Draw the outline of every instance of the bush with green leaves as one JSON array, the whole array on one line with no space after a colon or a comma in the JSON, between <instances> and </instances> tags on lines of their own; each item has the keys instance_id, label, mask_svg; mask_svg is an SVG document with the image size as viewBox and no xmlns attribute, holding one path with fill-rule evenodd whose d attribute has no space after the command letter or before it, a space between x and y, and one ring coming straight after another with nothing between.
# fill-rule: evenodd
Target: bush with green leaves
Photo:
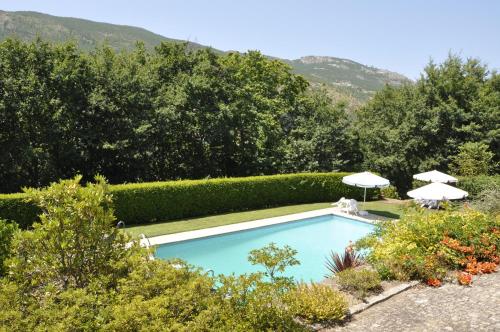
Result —
<instances>
[{"instance_id":1,"label":"bush with green leaves","mask_svg":"<svg viewBox=\"0 0 500 332\"><path fill-rule=\"evenodd\" d=\"M457 187L467 191L469 195L468 198L473 200L477 198L480 193L488 189L496 187L500 187L500 175L479 175L481 176L463 177L458 177Z\"/></svg>"},{"instance_id":2,"label":"bush with green leaves","mask_svg":"<svg viewBox=\"0 0 500 332\"><path fill-rule=\"evenodd\" d=\"M352 268L341 271L335 275L336 280L341 288L353 294L357 297L361 299L365 298L371 293L381 290L381 279L378 272L364 268L361 269Z\"/></svg>"},{"instance_id":3,"label":"bush with green leaves","mask_svg":"<svg viewBox=\"0 0 500 332\"><path fill-rule=\"evenodd\" d=\"M395 199L400 199L400 197L397 191L397 188L391 185L388 186L380 189L381 196L384 198Z\"/></svg>"},{"instance_id":4,"label":"bush with green leaves","mask_svg":"<svg viewBox=\"0 0 500 332\"><path fill-rule=\"evenodd\" d=\"M500 215L500 185L492 185L488 188L487 188L480 192L472 202L472 206L476 209L484 213L487 213L495 215Z\"/></svg>"},{"instance_id":5,"label":"bush with green leaves","mask_svg":"<svg viewBox=\"0 0 500 332\"><path fill-rule=\"evenodd\" d=\"M330 286L321 284L308 284L300 283L294 291L289 294L289 304L296 316L308 323L324 323L329 324L341 321L346 317L348 310L348 304L344 296L339 292L331 288Z\"/></svg>"},{"instance_id":6,"label":"bush with green leaves","mask_svg":"<svg viewBox=\"0 0 500 332\"><path fill-rule=\"evenodd\" d=\"M367 259L379 272L385 278L404 280L417 279L422 280L441 279L446 275L447 271L465 268L468 262L472 260L498 263L500 254L500 219L492 215L479 212L469 208L458 210L447 210L430 213L420 208L409 209L399 221L387 221L379 223L375 232L362 239L356 243L356 248L369 250Z\"/></svg>"},{"instance_id":7,"label":"bush with green leaves","mask_svg":"<svg viewBox=\"0 0 500 332\"><path fill-rule=\"evenodd\" d=\"M17 224L0 219L0 278L5 274L4 261L10 256L10 249L12 240L15 234L18 230Z\"/></svg>"},{"instance_id":8,"label":"bush with green leaves","mask_svg":"<svg viewBox=\"0 0 500 332\"><path fill-rule=\"evenodd\" d=\"M130 239L127 234L118 230L115 226L115 219L112 206L112 197L105 181L102 177L96 177L96 183L89 183L84 187L80 185L81 177L77 176L73 179L55 183L43 190L26 189L27 199L41 208L40 221L33 224L33 229L17 233L12 242L12 257L7 261L11 278L30 288L53 286L64 289L73 287L80 288L87 286L94 278L106 276L110 282L126 270L126 261L134 252L133 248L125 249Z\"/></svg>"}]
</instances>

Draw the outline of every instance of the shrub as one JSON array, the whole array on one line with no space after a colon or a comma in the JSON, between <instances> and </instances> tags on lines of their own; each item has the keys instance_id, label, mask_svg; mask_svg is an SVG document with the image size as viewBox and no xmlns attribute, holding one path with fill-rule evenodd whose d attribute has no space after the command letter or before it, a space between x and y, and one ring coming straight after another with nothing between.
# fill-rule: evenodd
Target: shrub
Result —
<instances>
[{"instance_id":1,"label":"shrub","mask_svg":"<svg viewBox=\"0 0 500 332\"><path fill-rule=\"evenodd\" d=\"M96 176L96 183L89 183L84 187L80 185L81 176L74 179L61 181L43 190L31 190L27 191L28 198L41 208L40 222L34 224L32 230L17 233L12 243L12 257L8 260L10 277L19 283L35 288L52 284L58 288L66 289L70 287L81 288L86 286L95 278L105 276L116 277L121 266L133 250L127 248L127 244L130 240L126 234L118 230L114 225L115 218L111 207L112 203L108 188L103 178Z\"/></svg>"},{"instance_id":2,"label":"shrub","mask_svg":"<svg viewBox=\"0 0 500 332\"><path fill-rule=\"evenodd\" d=\"M485 189L478 194L472 203L472 206L476 209L484 213L490 213L494 215L500 214L500 185L496 184L492 184L490 187Z\"/></svg>"},{"instance_id":3,"label":"shrub","mask_svg":"<svg viewBox=\"0 0 500 332\"><path fill-rule=\"evenodd\" d=\"M4 262L10 253L10 248L12 240L14 235L18 229L17 225L14 223L10 223L4 220L0 220L0 278L5 274Z\"/></svg>"},{"instance_id":4,"label":"shrub","mask_svg":"<svg viewBox=\"0 0 500 332\"><path fill-rule=\"evenodd\" d=\"M496 217L470 209L455 211L441 211L430 213L418 208L414 210L410 210L397 222L389 221L380 224L375 236L371 235L370 240L361 241L370 251L368 255L369 262L376 267L383 276L400 280L417 279L423 280L442 279L449 270L465 269L471 259L480 262L491 262L498 263L500 251L500 220Z\"/></svg>"},{"instance_id":5,"label":"shrub","mask_svg":"<svg viewBox=\"0 0 500 332\"><path fill-rule=\"evenodd\" d=\"M351 268L340 272L336 274L337 280L341 288L352 293L359 298L363 299L371 292L376 291L381 289L381 280L379 274L375 271L370 270L366 269L357 269Z\"/></svg>"},{"instance_id":6,"label":"shrub","mask_svg":"<svg viewBox=\"0 0 500 332\"><path fill-rule=\"evenodd\" d=\"M496 187L500 187L500 175L495 175L491 176L481 175L483 176L463 177L458 177L457 187L463 189L469 193L468 199L476 199L480 193L488 189Z\"/></svg>"},{"instance_id":7,"label":"shrub","mask_svg":"<svg viewBox=\"0 0 500 332\"><path fill-rule=\"evenodd\" d=\"M330 274L335 274L339 272L344 270L362 265L364 262L360 254L356 253L351 247L347 247L342 255L340 255L337 253L331 252L329 257L327 257L325 264L326 268L332 273Z\"/></svg>"},{"instance_id":8,"label":"shrub","mask_svg":"<svg viewBox=\"0 0 500 332\"><path fill-rule=\"evenodd\" d=\"M264 275L272 281L277 281L283 277L276 274L284 272L286 268L301 264L295 257L298 252L287 245L282 248L278 247L275 243L271 243L260 249L253 250L249 253L248 260L252 265L262 265L265 269Z\"/></svg>"},{"instance_id":9,"label":"shrub","mask_svg":"<svg viewBox=\"0 0 500 332\"><path fill-rule=\"evenodd\" d=\"M400 199L400 197L395 186L390 185L388 186L380 189L381 196L385 198L396 199Z\"/></svg>"},{"instance_id":10,"label":"shrub","mask_svg":"<svg viewBox=\"0 0 500 332\"><path fill-rule=\"evenodd\" d=\"M313 284L309 285L305 284L299 284L295 291L290 294L289 304L293 309L295 315L308 323L327 323L325 322L331 323L343 320L346 316L348 308L347 302L343 295L339 292L326 285L318 284Z\"/></svg>"},{"instance_id":11,"label":"shrub","mask_svg":"<svg viewBox=\"0 0 500 332\"><path fill-rule=\"evenodd\" d=\"M335 201L344 196L359 199L363 198L363 190L343 184L340 180L349 173L305 173L299 174L247 177L243 178L226 178L203 180L190 180L129 184L109 186L113 196L116 218L129 224L140 224L229 212L291 204ZM28 226L36 219L36 215L39 210L32 204L25 202L26 195L20 194L0 195L0 218L14 220L24 227ZM369 197L378 197L378 190L369 190Z\"/></svg>"}]
</instances>

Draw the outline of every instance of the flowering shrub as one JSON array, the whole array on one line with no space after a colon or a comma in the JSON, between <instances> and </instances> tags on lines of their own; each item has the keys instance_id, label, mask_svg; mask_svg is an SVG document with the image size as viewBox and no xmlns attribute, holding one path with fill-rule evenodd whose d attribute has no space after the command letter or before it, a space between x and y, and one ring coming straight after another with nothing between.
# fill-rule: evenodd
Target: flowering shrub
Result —
<instances>
[{"instance_id":1,"label":"flowering shrub","mask_svg":"<svg viewBox=\"0 0 500 332\"><path fill-rule=\"evenodd\" d=\"M423 280L433 286L438 286L437 280L441 280L446 274L448 270L464 270L471 274L494 272L499 261L500 235L500 216L489 215L470 209L459 211L441 211L429 213L417 208L406 213L399 221L390 221L380 224L376 232L368 238L357 242L357 248L371 249L368 255L368 261L377 268L383 277L402 280L417 279Z\"/></svg>"}]
</instances>

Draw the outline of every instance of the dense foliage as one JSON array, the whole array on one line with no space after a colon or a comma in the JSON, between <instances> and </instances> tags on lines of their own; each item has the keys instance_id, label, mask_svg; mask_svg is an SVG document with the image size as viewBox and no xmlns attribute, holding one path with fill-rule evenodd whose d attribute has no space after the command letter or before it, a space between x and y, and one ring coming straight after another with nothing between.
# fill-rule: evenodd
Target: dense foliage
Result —
<instances>
[{"instance_id":1,"label":"dense foliage","mask_svg":"<svg viewBox=\"0 0 500 332\"><path fill-rule=\"evenodd\" d=\"M227 331L294 331L307 329L295 317L302 317L309 323L338 321L346 315L347 306L344 298L338 293L314 287L298 288L293 279L281 276L288 266L298 264L294 250L288 247L280 248L273 244L250 253L250 262L264 267L264 271L250 274L213 277L181 261L150 260L148 251L131 242L129 236L115 228L110 189L101 177L96 178L96 182L81 186L79 177L53 184L48 189L28 191L27 196L39 205L42 215L30 231L18 231L12 226L0 221L1 258L8 256L6 264L7 272L0 280L0 330L13 331L139 331L203 331L212 330Z\"/></svg>"},{"instance_id":2,"label":"dense foliage","mask_svg":"<svg viewBox=\"0 0 500 332\"><path fill-rule=\"evenodd\" d=\"M191 50L186 45L164 43L150 51L140 44L132 51L118 52L106 46L100 46L90 53L84 53L72 44L50 44L39 40L31 43L10 39L0 42L0 192L14 192L25 186L42 186L61 178L70 178L79 172L85 181L100 173L115 183L230 176L242 176L310 171L354 170L362 167L377 171L394 181L401 195L410 187L412 174L434 168L446 171L465 142L484 143L493 154L492 171L496 173L499 161L500 75L490 72L476 60L470 59L465 62L452 55L441 65L430 64L417 82L397 88L388 86L357 112L347 115L345 103L334 104L324 90L308 88L308 83L285 63L265 57L258 52L219 54L207 49Z\"/></svg>"},{"instance_id":3,"label":"dense foliage","mask_svg":"<svg viewBox=\"0 0 500 332\"><path fill-rule=\"evenodd\" d=\"M10 255L10 249L12 240L18 228L17 224L0 219L0 277L3 276L6 270L4 266L4 262Z\"/></svg>"},{"instance_id":4,"label":"dense foliage","mask_svg":"<svg viewBox=\"0 0 500 332\"><path fill-rule=\"evenodd\" d=\"M370 249L368 257L369 262L376 267L383 277L405 280L412 279L430 280L433 285L446 276L448 270L466 269L468 271L474 267L478 269L490 269L499 263L500 249L500 215L485 214L471 209L466 209L462 211L442 211L430 213L418 208L408 211L399 221L389 221L382 223L376 233L358 241L357 247Z\"/></svg>"},{"instance_id":5,"label":"dense foliage","mask_svg":"<svg viewBox=\"0 0 500 332\"><path fill-rule=\"evenodd\" d=\"M323 91L309 92L307 83L302 77L292 74L289 66L280 61L268 59L258 52L234 53L219 55L208 49L190 50L184 45L163 43L150 52L140 44L132 52L117 52L106 46L98 47L91 53L84 53L72 44L50 44L40 41L29 43L9 39L0 43L0 192L14 192L25 186L41 186L62 178L72 178L77 172L90 181L96 174L102 174L113 183L230 176L242 176L301 171L326 171L351 168L359 158L352 140L344 104L333 105Z\"/></svg>"},{"instance_id":6,"label":"dense foliage","mask_svg":"<svg viewBox=\"0 0 500 332\"><path fill-rule=\"evenodd\" d=\"M483 191L492 188L496 188L500 187L500 175L489 176L481 175L480 176L466 177L458 177L457 187L461 188L469 193L469 198L474 199Z\"/></svg>"},{"instance_id":7,"label":"dense foliage","mask_svg":"<svg viewBox=\"0 0 500 332\"><path fill-rule=\"evenodd\" d=\"M341 179L347 173L306 173L296 174L235 178L225 178L202 180L192 180L118 185L110 186L117 218L129 224L137 224L229 212L283 205L338 200L341 196L361 199L363 194L362 189L342 184ZM0 195L0 217L18 222L22 228L27 228L37 217L38 210L32 203L25 201L26 195L13 194L11 195ZM368 198L377 197L378 190L370 190Z\"/></svg>"},{"instance_id":8,"label":"dense foliage","mask_svg":"<svg viewBox=\"0 0 500 332\"><path fill-rule=\"evenodd\" d=\"M436 65L432 62L426 67L422 76L414 85L407 85L401 88L386 87L361 109L358 115L358 132L361 150L364 156L364 164L367 168L376 170L395 183L400 195L404 195L411 186L412 175L421 172L436 168L445 171L449 171L449 167L463 144L469 142L481 142L494 154L492 162L497 163L500 159L500 76L497 72L489 73L486 67L477 60L471 58L464 62L459 57L450 55L448 59L440 65Z\"/></svg>"}]
</instances>

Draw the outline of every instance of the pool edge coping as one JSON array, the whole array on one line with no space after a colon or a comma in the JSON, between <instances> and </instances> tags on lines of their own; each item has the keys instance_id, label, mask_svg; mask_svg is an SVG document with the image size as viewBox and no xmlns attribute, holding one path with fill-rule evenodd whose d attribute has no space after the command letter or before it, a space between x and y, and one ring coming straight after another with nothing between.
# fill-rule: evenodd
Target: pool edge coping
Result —
<instances>
[{"instance_id":1,"label":"pool edge coping","mask_svg":"<svg viewBox=\"0 0 500 332\"><path fill-rule=\"evenodd\" d=\"M344 213L335 208L325 208L321 209L303 212L268 218L236 223L232 224L212 227L196 230L182 232L151 237L145 239L141 239L141 243L146 240L150 246L173 243L220 235L275 225L289 222L332 214L343 217L370 224L374 224L375 221L358 216Z\"/></svg>"}]
</instances>

